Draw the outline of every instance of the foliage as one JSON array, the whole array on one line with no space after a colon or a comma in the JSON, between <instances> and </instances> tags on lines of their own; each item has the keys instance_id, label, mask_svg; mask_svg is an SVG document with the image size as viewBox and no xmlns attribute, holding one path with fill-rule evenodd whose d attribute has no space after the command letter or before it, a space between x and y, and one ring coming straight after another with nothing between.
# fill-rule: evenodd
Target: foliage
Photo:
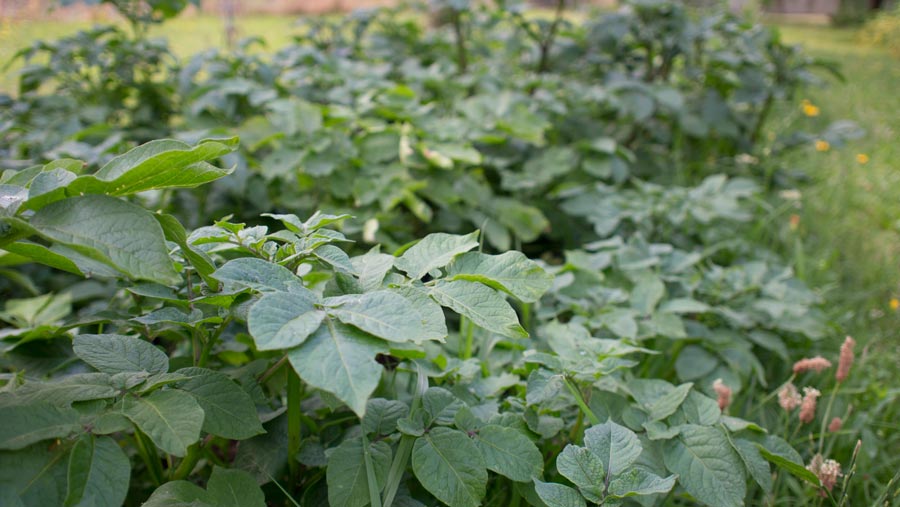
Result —
<instances>
[{"instance_id":1,"label":"foliage","mask_svg":"<svg viewBox=\"0 0 900 507\"><path fill-rule=\"evenodd\" d=\"M860 30L860 35L863 41L877 47L885 48L895 56L900 57L900 6L894 6L893 8L880 13L868 21Z\"/></svg>"},{"instance_id":2,"label":"foliage","mask_svg":"<svg viewBox=\"0 0 900 507\"><path fill-rule=\"evenodd\" d=\"M297 505L655 505L676 501L718 506L767 501L785 487L812 498L819 483L780 426L753 423L755 412L770 413L763 390L798 351L830 333L816 296L754 232L756 218L766 215L766 190L779 182L777 164L747 162L825 137L836 146L853 131L845 122L769 140L760 134L774 104L791 99L821 65L762 28L723 13L696 20L676 4L641 1L622 11L580 22L529 20L512 4L492 7L445 1L450 23L427 31L396 9L365 13L343 21L314 20L295 44L272 55L260 54L250 41L230 53L206 52L173 66L131 59L147 41L112 30L90 32L45 48L50 62L32 71L54 78L53 88L26 85L0 130L8 145L0 187L5 302L2 404L12 422L0 431L0 462L0 491L12 504ZM72 101L57 117L74 118L75 106L95 101L104 114L34 137L49 97ZM108 35L121 42L86 53L90 71L64 55ZM152 89L166 105L142 117L144 89ZM723 402L721 385L748 403Z\"/></svg>"}]
</instances>

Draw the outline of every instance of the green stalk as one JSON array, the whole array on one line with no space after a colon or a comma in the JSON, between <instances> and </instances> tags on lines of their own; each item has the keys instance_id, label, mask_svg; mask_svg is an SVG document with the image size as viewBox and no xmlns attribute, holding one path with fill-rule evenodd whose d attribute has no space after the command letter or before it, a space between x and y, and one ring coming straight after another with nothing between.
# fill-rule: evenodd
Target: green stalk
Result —
<instances>
[{"instance_id":1,"label":"green stalk","mask_svg":"<svg viewBox=\"0 0 900 507\"><path fill-rule=\"evenodd\" d=\"M225 318L212 335L207 338L204 343L199 361L197 366L205 367L208 361L211 351L223 332L230 322L231 316Z\"/></svg>"},{"instance_id":2,"label":"green stalk","mask_svg":"<svg viewBox=\"0 0 900 507\"><path fill-rule=\"evenodd\" d=\"M146 465L151 475L152 480L156 486L160 486L165 482L163 478L164 476L155 445L149 439L137 426L134 426L135 430L134 434L137 448L139 454Z\"/></svg>"},{"instance_id":3,"label":"green stalk","mask_svg":"<svg viewBox=\"0 0 900 507\"><path fill-rule=\"evenodd\" d=\"M818 447L818 452L821 454L823 450L825 436L834 401L841 384L838 381L831 393L827 406L822 419Z\"/></svg>"},{"instance_id":4,"label":"green stalk","mask_svg":"<svg viewBox=\"0 0 900 507\"><path fill-rule=\"evenodd\" d=\"M382 507L378 486L368 440L364 433L361 437L363 447L364 459L366 470L369 495L371 507Z\"/></svg>"},{"instance_id":5,"label":"green stalk","mask_svg":"<svg viewBox=\"0 0 900 507\"><path fill-rule=\"evenodd\" d=\"M201 448L199 443L195 443L188 447L188 450L187 454L176 469L170 474L170 480L180 480L186 478L194 468L202 455Z\"/></svg>"},{"instance_id":6,"label":"green stalk","mask_svg":"<svg viewBox=\"0 0 900 507\"><path fill-rule=\"evenodd\" d=\"M599 425L600 421L588 406L580 390L568 376L564 376L564 382L569 391L575 398L576 402L581 410L591 423L593 425Z\"/></svg>"},{"instance_id":7,"label":"green stalk","mask_svg":"<svg viewBox=\"0 0 900 507\"><path fill-rule=\"evenodd\" d=\"M300 405L301 401L301 385L300 380L296 372L291 367L288 372L287 399L288 429L288 461L290 474L292 479L297 475L297 463L295 457L300 448L302 414Z\"/></svg>"},{"instance_id":8,"label":"green stalk","mask_svg":"<svg viewBox=\"0 0 900 507\"><path fill-rule=\"evenodd\" d=\"M460 329L461 339L464 339L463 345L459 353L460 359L465 360L470 359L472 356L474 337L474 323L469 319L461 315L460 320Z\"/></svg>"},{"instance_id":9,"label":"green stalk","mask_svg":"<svg viewBox=\"0 0 900 507\"><path fill-rule=\"evenodd\" d=\"M401 439L399 444L386 480L383 498L383 507L391 507L401 481L409 459L415 439L413 436L404 434ZM428 379L421 367L417 363L417 384L411 405L411 413L421 407L423 396L428 387Z\"/></svg>"}]
</instances>

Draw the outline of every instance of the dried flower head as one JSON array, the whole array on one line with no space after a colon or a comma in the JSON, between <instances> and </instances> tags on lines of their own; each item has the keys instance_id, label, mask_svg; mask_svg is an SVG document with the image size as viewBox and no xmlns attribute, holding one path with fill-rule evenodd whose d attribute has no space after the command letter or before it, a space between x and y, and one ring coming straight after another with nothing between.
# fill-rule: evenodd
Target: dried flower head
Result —
<instances>
[{"instance_id":1,"label":"dried flower head","mask_svg":"<svg viewBox=\"0 0 900 507\"><path fill-rule=\"evenodd\" d=\"M723 383L722 379L720 378L714 381L713 388L717 395L719 408L724 411L731 403L732 389Z\"/></svg>"},{"instance_id":2,"label":"dried flower head","mask_svg":"<svg viewBox=\"0 0 900 507\"><path fill-rule=\"evenodd\" d=\"M789 412L800 406L802 399L796 388L792 383L788 383L778 392L779 404L784 410Z\"/></svg>"},{"instance_id":3,"label":"dried flower head","mask_svg":"<svg viewBox=\"0 0 900 507\"><path fill-rule=\"evenodd\" d=\"M821 393L819 390L811 387L804 387L803 391L804 395L801 403L799 417L801 423L806 424L812 422L815 417L815 413L817 404L817 400Z\"/></svg>"},{"instance_id":4,"label":"dried flower head","mask_svg":"<svg viewBox=\"0 0 900 507\"><path fill-rule=\"evenodd\" d=\"M828 427L828 431L834 433L832 432L837 432L841 429L843 424L842 420L838 417L834 417L830 423Z\"/></svg>"},{"instance_id":5,"label":"dried flower head","mask_svg":"<svg viewBox=\"0 0 900 507\"><path fill-rule=\"evenodd\" d=\"M854 358L854 354L853 350L856 343L852 337L847 336L841 346L838 366L836 374L836 378L838 382L842 382L848 377Z\"/></svg>"},{"instance_id":6,"label":"dried flower head","mask_svg":"<svg viewBox=\"0 0 900 507\"><path fill-rule=\"evenodd\" d=\"M813 370L818 373L825 369L831 367L831 362L821 356L817 356L812 358L804 358L796 362L793 366L793 371L796 375L810 370Z\"/></svg>"},{"instance_id":7,"label":"dried flower head","mask_svg":"<svg viewBox=\"0 0 900 507\"><path fill-rule=\"evenodd\" d=\"M810 463L806 468L818 477L824 489L830 492L836 484L838 479L842 475L840 464L834 460L830 459L827 460L823 459L822 455L817 453L812 459Z\"/></svg>"}]
</instances>

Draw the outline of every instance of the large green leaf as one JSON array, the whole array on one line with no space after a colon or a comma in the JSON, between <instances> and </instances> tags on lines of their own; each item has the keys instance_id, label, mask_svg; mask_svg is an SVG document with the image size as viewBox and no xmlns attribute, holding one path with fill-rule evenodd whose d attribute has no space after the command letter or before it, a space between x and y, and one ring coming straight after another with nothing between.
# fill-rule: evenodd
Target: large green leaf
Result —
<instances>
[{"instance_id":1,"label":"large green leaf","mask_svg":"<svg viewBox=\"0 0 900 507\"><path fill-rule=\"evenodd\" d=\"M517 315L511 306L497 291L479 283L464 281L452 281L448 282L441 280L431 288L431 295L440 304L470 319L477 325L487 330L512 338L521 338L529 336L523 327L519 324Z\"/></svg>"},{"instance_id":2,"label":"large green leaf","mask_svg":"<svg viewBox=\"0 0 900 507\"><path fill-rule=\"evenodd\" d=\"M806 468L803 463L800 455L782 438L772 435L767 435L762 445L757 444L760 454L768 461L798 477L809 482L814 485L819 486L820 482L817 476Z\"/></svg>"},{"instance_id":3,"label":"large green leaf","mask_svg":"<svg viewBox=\"0 0 900 507\"><path fill-rule=\"evenodd\" d=\"M218 507L216 502L209 493L198 486L186 481L180 480L167 482L155 490L147 501L141 507Z\"/></svg>"},{"instance_id":4,"label":"large green leaf","mask_svg":"<svg viewBox=\"0 0 900 507\"><path fill-rule=\"evenodd\" d=\"M64 505L66 493L66 480L68 451L58 446L50 446L45 443L39 443L19 451L0 451L0 498L2 505L34 507L59 506Z\"/></svg>"},{"instance_id":5,"label":"large green leaf","mask_svg":"<svg viewBox=\"0 0 900 507\"><path fill-rule=\"evenodd\" d=\"M111 384L109 375L104 373L86 373L66 376L50 382L27 382L13 391L18 404L27 404L35 402L45 402L60 406L71 406L72 402L112 398L119 393Z\"/></svg>"},{"instance_id":6,"label":"large green leaf","mask_svg":"<svg viewBox=\"0 0 900 507\"><path fill-rule=\"evenodd\" d=\"M478 246L477 238L479 233L477 231L464 236L436 233L427 236L404 252L394 263L397 268L406 273L413 279L420 279L434 269L447 265L455 256L468 251Z\"/></svg>"},{"instance_id":7,"label":"large green leaf","mask_svg":"<svg viewBox=\"0 0 900 507\"><path fill-rule=\"evenodd\" d=\"M409 407L404 403L400 401L381 398L376 398L368 401L367 406L366 413L361 422L363 429L367 434L384 435L388 435L397 431L397 421L409 415Z\"/></svg>"},{"instance_id":8,"label":"large green leaf","mask_svg":"<svg viewBox=\"0 0 900 507\"><path fill-rule=\"evenodd\" d=\"M205 162L222 156L235 150L238 144L238 138L234 137L229 139L217 140L205 140L193 147L176 140L154 140L133 149L126 153L114 158L94 174L81 176L69 184L65 192L69 195L92 194L105 194L122 196L148 190L174 187L191 188L213 181L231 173L233 169L222 169Z\"/></svg>"},{"instance_id":9,"label":"large green leaf","mask_svg":"<svg viewBox=\"0 0 900 507\"><path fill-rule=\"evenodd\" d=\"M541 500L549 507L585 507L586 503L584 497L577 491L565 485L553 483L546 483L536 479L534 481L535 487L535 491Z\"/></svg>"},{"instance_id":10,"label":"large green leaf","mask_svg":"<svg viewBox=\"0 0 900 507\"><path fill-rule=\"evenodd\" d=\"M414 474L424 488L441 501L452 507L479 507L486 492L486 485L488 477L484 462L477 447L465 433L445 427L436 427L415 441L412 456L412 465Z\"/></svg>"},{"instance_id":11,"label":"large green leaf","mask_svg":"<svg viewBox=\"0 0 900 507\"><path fill-rule=\"evenodd\" d=\"M313 293L305 289L297 292L279 292L267 293L253 305L248 313L248 329L259 350L274 350L290 348L300 345L320 326L326 313L316 308L317 299Z\"/></svg>"},{"instance_id":12,"label":"large green leaf","mask_svg":"<svg viewBox=\"0 0 900 507\"><path fill-rule=\"evenodd\" d=\"M608 489L609 496L616 498L621 498L633 496L640 496L666 493L670 491L676 482L676 476L671 476L664 478L658 476L640 467L635 467L617 476L610 481Z\"/></svg>"},{"instance_id":13,"label":"large green leaf","mask_svg":"<svg viewBox=\"0 0 900 507\"><path fill-rule=\"evenodd\" d=\"M279 265L261 259L250 257L244 257L229 261L213 273L212 277L222 282L232 283L242 287L247 287L260 292L294 292L305 293L309 292L302 284L301 280L287 269Z\"/></svg>"},{"instance_id":14,"label":"large green leaf","mask_svg":"<svg viewBox=\"0 0 900 507\"><path fill-rule=\"evenodd\" d=\"M215 466L207 484L207 491L212 502L217 507L266 507L265 496L253 476L242 470L224 468Z\"/></svg>"},{"instance_id":15,"label":"large green leaf","mask_svg":"<svg viewBox=\"0 0 900 507\"><path fill-rule=\"evenodd\" d=\"M737 453L746 466L748 471L752 477L766 493L771 493L773 486L772 474L769 464L763 456L755 443L744 439L736 438L731 441L734 448Z\"/></svg>"},{"instance_id":16,"label":"large green leaf","mask_svg":"<svg viewBox=\"0 0 900 507\"><path fill-rule=\"evenodd\" d=\"M404 297L394 292L384 290L358 295L348 295L326 299L324 303L328 307L328 313L343 322L354 326L368 333L392 342L420 342L427 336L422 317L412 304Z\"/></svg>"},{"instance_id":17,"label":"large green leaf","mask_svg":"<svg viewBox=\"0 0 900 507\"><path fill-rule=\"evenodd\" d=\"M360 284L364 292L373 291L381 287L384 277L393 266L395 258L391 255L380 253L376 250L372 250L363 255L352 258L351 262L358 274Z\"/></svg>"},{"instance_id":18,"label":"large green leaf","mask_svg":"<svg viewBox=\"0 0 900 507\"><path fill-rule=\"evenodd\" d=\"M176 390L156 391L145 397L126 396L122 400L122 413L143 431L164 452L178 456L185 456L188 446L199 440L200 434L204 419L204 411L192 395Z\"/></svg>"},{"instance_id":19,"label":"large green leaf","mask_svg":"<svg viewBox=\"0 0 900 507\"><path fill-rule=\"evenodd\" d=\"M66 507L76 506L81 507L120 507L125 500L128 490L131 472L131 465L127 456L115 441L109 437L95 437L87 435L77 442L71 451L68 467L68 489L65 503Z\"/></svg>"},{"instance_id":20,"label":"large green leaf","mask_svg":"<svg viewBox=\"0 0 900 507\"><path fill-rule=\"evenodd\" d=\"M288 351L288 357L291 364L300 377L310 385L333 394L360 416L364 415L367 400L379 383L383 367L375 361L375 354L387 351L386 343L352 327L326 318L326 324L321 327L301 345Z\"/></svg>"},{"instance_id":21,"label":"large green leaf","mask_svg":"<svg viewBox=\"0 0 900 507\"><path fill-rule=\"evenodd\" d=\"M584 444L590 451L601 459L605 469L610 476L616 476L624 471L635 462L642 451L642 446L636 434L627 428L610 420L605 423L588 428L584 434Z\"/></svg>"},{"instance_id":22,"label":"large green leaf","mask_svg":"<svg viewBox=\"0 0 900 507\"><path fill-rule=\"evenodd\" d=\"M264 432L253 399L234 381L223 373L209 369L192 367L180 369L176 372L191 378L177 384L177 388L192 395L203 410L205 415L202 428L205 432L228 439L243 440Z\"/></svg>"},{"instance_id":23,"label":"large green leaf","mask_svg":"<svg viewBox=\"0 0 900 507\"><path fill-rule=\"evenodd\" d=\"M328 486L328 499L330 507L363 507L369 504L370 496L365 460L365 452L363 438L355 437L346 440L333 450L327 459L326 478ZM373 461L375 476L375 480L380 492L384 485L387 472L390 467L392 454L390 446L384 440L369 445L369 453Z\"/></svg>"},{"instance_id":24,"label":"large green leaf","mask_svg":"<svg viewBox=\"0 0 900 507\"><path fill-rule=\"evenodd\" d=\"M536 302L552 284L553 277L547 273L536 263L520 252L510 251L499 255L489 255L478 252L468 252L457 257L449 267L448 272L448 280L464 280L480 282L508 293L524 302Z\"/></svg>"},{"instance_id":25,"label":"large green leaf","mask_svg":"<svg viewBox=\"0 0 900 507\"><path fill-rule=\"evenodd\" d=\"M115 374L123 372L145 372L154 374L167 372L169 367L168 355L145 340L135 337L112 334L98 334L96 335L77 335L73 340L73 350L78 357L101 372L109 374Z\"/></svg>"},{"instance_id":26,"label":"large green leaf","mask_svg":"<svg viewBox=\"0 0 900 507\"><path fill-rule=\"evenodd\" d=\"M486 467L491 470L515 481L527 482L541 475L543 471L543 459L540 452L533 442L517 429L490 424L479 429L475 442L483 457Z\"/></svg>"},{"instance_id":27,"label":"large green leaf","mask_svg":"<svg viewBox=\"0 0 900 507\"><path fill-rule=\"evenodd\" d=\"M586 499L595 503L602 503L607 476L603 461L587 448L568 444L557 457L556 466L559 473L571 481L579 490Z\"/></svg>"},{"instance_id":28,"label":"large green leaf","mask_svg":"<svg viewBox=\"0 0 900 507\"><path fill-rule=\"evenodd\" d=\"M61 407L45 402L38 402L26 405L13 405L2 407L3 417L3 422L0 426L0 449L7 449L12 450L21 449L41 440L65 437L80 429L78 412L71 408Z\"/></svg>"},{"instance_id":29,"label":"large green leaf","mask_svg":"<svg viewBox=\"0 0 900 507\"><path fill-rule=\"evenodd\" d=\"M114 268L128 277L153 281L166 285L179 283L182 279L175 270L169 257L162 228L150 212L134 204L112 197L100 195L86 195L55 202L37 211L29 223L44 238L69 248L88 258ZM79 267L82 272L88 273L91 269Z\"/></svg>"},{"instance_id":30,"label":"large green leaf","mask_svg":"<svg viewBox=\"0 0 900 507\"><path fill-rule=\"evenodd\" d=\"M664 455L665 466L673 473L678 474L678 481L691 495L704 504L716 507L743 506L746 490L746 482L743 463L731 446L726 435L718 428L693 425L684 425L679 436L667 442Z\"/></svg>"}]
</instances>

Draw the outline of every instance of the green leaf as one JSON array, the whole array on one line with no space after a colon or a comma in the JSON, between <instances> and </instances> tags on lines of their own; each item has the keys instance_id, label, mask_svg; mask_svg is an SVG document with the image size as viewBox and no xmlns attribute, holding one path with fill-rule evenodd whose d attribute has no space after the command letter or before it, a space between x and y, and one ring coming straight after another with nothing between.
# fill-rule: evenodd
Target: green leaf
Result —
<instances>
[{"instance_id":1,"label":"green leaf","mask_svg":"<svg viewBox=\"0 0 900 507\"><path fill-rule=\"evenodd\" d=\"M212 473L207 484L207 491L211 502L218 507L266 507L265 496L253 476L243 470L231 469L214 466Z\"/></svg>"},{"instance_id":2,"label":"green leaf","mask_svg":"<svg viewBox=\"0 0 900 507\"><path fill-rule=\"evenodd\" d=\"M647 273L640 277L630 294L630 300L631 306L643 315L647 315L652 312L665 293L665 286L660 278L654 274Z\"/></svg>"},{"instance_id":3,"label":"green leaf","mask_svg":"<svg viewBox=\"0 0 900 507\"><path fill-rule=\"evenodd\" d=\"M268 262L261 259L250 257L244 257L229 261L213 273L212 277L224 283L232 283L242 287L247 287L259 292L296 292L305 294L309 292L302 284L301 280L286 268L277 264Z\"/></svg>"},{"instance_id":4,"label":"green leaf","mask_svg":"<svg viewBox=\"0 0 900 507\"><path fill-rule=\"evenodd\" d=\"M176 372L191 378L176 385L179 389L193 396L204 412L202 430L213 435L235 440L244 440L264 432L253 399L234 381L223 373L203 368L182 368Z\"/></svg>"},{"instance_id":5,"label":"green leaf","mask_svg":"<svg viewBox=\"0 0 900 507\"><path fill-rule=\"evenodd\" d=\"M366 434L384 435L388 435L397 431L397 422L401 419L406 418L409 414L409 407L404 403L400 401L381 398L376 398L368 401L365 415L361 422L363 430Z\"/></svg>"},{"instance_id":6,"label":"green leaf","mask_svg":"<svg viewBox=\"0 0 900 507\"><path fill-rule=\"evenodd\" d=\"M588 501L595 503L602 503L606 481L606 474L604 465L600 458L588 449L569 444L563 450L557 457L556 466L559 473L568 479L576 486Z\"/></svg>"},{"instance_id":7,"label":"green leaf","mask_svg":"<svg viewBox=\"0 0 900 507\"><path fill-rule=\"evenodd\" d=\"M553 483L546 483L536 479L534 480L535 490L540 499L549 507L586 507L586 501L579 492L565 485Z\"/></svg>"},{"instance_id":8,"label":"green leaf","mask_svg":"<svg viewBox=\"0 0 900 507\"><path fill-rule=\"evenodd\" d=\"M276 292L264 294L249 310L247 320L249 333L253 337L258 350L274 350L291 348L301 344L321 325L326 313L316 308L317 299L312 292L304 289L297 292Z\"/></svg>"},{"instance_id":9,"label":"green leaf","mask_svg":"<svg viewBox=\"0 0 900 507\"><path fill-rule=\"evenodd\" d=\"M520 431L512 428L490 424L479 429L475 443L480 450L487 468L514 481L527 482L541 475L543 471L543 458L536 445Z\"/></svg>"},{"instance_id":10,"label":"green leaf","mask_svg":"<svg viewBox=\"0 0 900 507\"><path fill-rule=\"evenodd\" d=\"M692 425L684 425L678 437L667 442L664 454L664 460L666 468L679 476L678 482L694 497L700 502L715 507L743 506L746 490L746 484L743 464L731 446L725 434L717 428Z\"/></svg>"},{"instance_id":11,"label":"green leaf","mask_svg":"<svg viewBox=\"0 0 900 507\"><path fill-rule=\"evenodd\" d=\"M687 345L681 352L675 362L675 367L679 380L686 381L699 379L711 373L719 364L719 361L717 357L702 347L697 345Z\"/></svg>"},{"instance_id":12,"label":"green leaf","mask_svg":"<svg viewBox=\"0 0 900 507\"><path fill-rule=\"evenodd\" d=\"M39 402L27 405L14 405L3 407L3 424L0 424L0 449L9 450L21 449L45 439L65 437L80 429L78 412L70 408L60 407L44 402Z\"/></svg>"},{"instance_id":13,"label":"green leaf","mask_svg":"<svg viewBox=\"0 0 900 507\"><path fill-rule=\"evenodd\" d=\"M109 374L101 373L87 373L66 376L50 382L27 382L13 391L18 404L29 404L35 402L45 402L59 406L68 407L74 402L112 398L119 392L111 386Z\"/></svg>"},{"instance_id":14,"label":"green leaf","mask_svg":"<svg viewBox=\"0 0 900 507\"><path fill-rule=\"evenodd\" d=\"M99 334L95 335L77 335L73 340L73 350L78 357L96 369L104 373L113 374L124 372L145 372L153 374L167 372L169 367L168 356L163 352L150 343L140 338L113 334Z\"/></svg>"},{"instance_id":15,"label":"green leaf","mask_svg":"<svg viewBox=\"0 0 900 507\"><path fill-rule=\"evenodd\" d=\"M131 465L127 456L115 441L109 437L95 437L87 435L78 440L71 452L68 467L68 490L65 503L66 507L78 506L91 507L120 507L125 500L128 490L131 472Z\"/></svg>"},{"instance_id":16,"label":"green leaf","mask_svg":"<svg viewBox=\"0 0 900 507\"><path fill-rule=\"evenodd\" d=\"M420 317L423 327L423 333L422 340L434 340L443 342L448 333L444 311L428 294L425 290L414 286L401 286L390 289L401 295L411 303Z\"/></svg>"},{"instance_id":17,"label":"green leaf","mask_svg":"<svg viewBox=\"0 0 900 507\"><path fill-rule=\"evenodd\" d=\"M584 444L593 453L600 458L609 476L615 476L621 473L634 463L643 450L640 442L636 434L627 428L610 420L605 423L588 428L584 434Z\"/></svg>"},{"instance_id":18,"label":"green leaf","mask_svg":"<svg viewBox=\"0 0 900 507\"><path fill-rule=\"evenodd\" d=\"M220 291L219 282L210 276L216 269L215 265L208 255L201 250L194 248L187 240L187 233L181 223L172 215L157 213L154 216L162 228L166 239L177 244L180 248L183 256L192 265L203 280L214 291Z\"/></svg>"},{"instance_id":19,"label":"green leaf","mask_svg":"<svg viewBox=\"0 0 900 507\"><path fill-rule=\"evenodd\" d=\"M68 450L55 446L49 446L45 443L39 443L22 450L0 452L0 501L6 507L8 498L13 498L9 503L10 507L21 505L31 507L60 506L64 504L66 492L66 482Z\"/></svg>"},{"instance_id":20,"label":"green leaf","mask_svg":"<svg viewBox=\"0 0 900 507\"><path fill-rule=\"evenodd\" d=\"M737 438L732 440L733 447L746 466L750 475L766 493L771 493L773 487L773 483L771 471L769 464L763 456L755 443L744 439Z\"/></svg>"},{"instance_id":21,"label":"green leaf","mask_svg":"<svg viewBox=\"0 0 900 507\"><path fill-rule=\"evenodd\" d=\"M67 195L94 194L105 194L122 196L153 189L170 188L192 188L218 179L231 173L233 169L220 169L206 162L234 151L238 145L238 139L234 137L229 139L217 140L205 140L193 147L176 140L154 140L133 149L126 153L114 158L93 175L80 176L67 186Z\"/></svg>"},{"instance_id":22,"label":"green leaf","mask_svg":"<svg viewBox=\"0 0 900 507\"><path fill-rule=\"evenodd\" d=\"M670 491L676 482L676 476L671 476L664 478L658 476L640 467L635 467L619 475L610 481L608 489L608 494L614 498L621 498L635 496L640 496L666 493Z\"/></svg>"},{"instance_id":23,"label":"green leaf","mask_svg":"<svg viewBox=\"0 0 900 507\"><path fill-rule=\"evenodd\" d=\"M422 396L422 407L429 416L428 424L433 424L449 425L454 423L456 412L465 407L465 403L448 390L440 387L429 387Z\"/></svg>"},{"instance_id":24,"label":"green leaf","mask_svg":"<svg viewBox=\"0 0 900 507\"><path fill-rule=\"evenodd\" d=\"M431 288L431 295L440 304L470 319L477 325L487 330L512 338L521 338L528 337L528 333L522 327L514 310L497 291L481 284L459 280L448 282L441 280Z\"/></svg>"},{"instance_id":25,"label":"green leaf","mask_svg":"<svg viewBox=\"0 0 900 507\"><path fill-rule=\"evenodd\" d=\"M807 481L816 486L820 486L820 482L817 476L805 467L799 454L784 440L779 437L771 435L767 435L763 445L757 444L760 453L765 459L799 478Z\"/></svg>"},{"instance_id":26,"label":"green leaf","mask_svg":"<svg viewBox=\"0 0 900 507\"><path fill-rule=\"evenodd\" d=\"M675 412L681 405L691 391L693 383L686 383L678 386L670 390L665 394L657 399L647 407L651 420L662 420Z\"/></svg>"},{"instance_id":27,"label":"green leaf","mask_svg":"<svg viewBox=\"0 0 900 507\"><path fill-rule=\"evenodd\" d=\"M391 255L380 253L374 249L361 256L354 257L350 260L359 277L359 282L364 292L368 292L380 289L385 276L393 266L395 258Z\"/></svg>"},{"instance_id":28,"label":"green leaf","mask_svg":"<svg viewBox=\"0 0 900 507\"><path fill-rule=\"evenodd\" d=\"M181 457L185 455L188 447L199 439L204 419L204 411L191 395L177 390L156 391L145 397L126 396L122 400L122 413L141 429L164 452Z\"/></svg>"},{"instance_id":29,"label":"green leaf","mask_svg":"<svg viewBox=\"0 0 900 507\"><path fill-rule=\"evenodd\" d=\"M450 506L457 507L479 507L486 492L486 485L488 477L484 462L477 447L465 433L445 427L436 427L421 437L417 438L412 453L412 465L414 474L424 488L441 501Z\"/></svg>"},{"instance_id":30,"label":"green leaf","mask_svg":"<svg viewBox=\"0 0 900 507\"><path fill-rule=\"evenodd\" d=\"M66 199L53 203L37 211L29 223L42 237L70 248L88 258L114 268L132 278L153 281L166 285L173 285L182 281L169 257L162 228L150 212L134 204L110 196L90 195ZM80 269L84 273L90 270Z\"/></svg>"},{"instance_id":31,"label":"green leaf","mask_svg":"<svg viewBox=\"0 0 900 507\"><path fill-rule=\"evenodd\" d=\"M375 354L387 352L386 343L347 325L326 318L326 325L322 326L300 346L288 351L288 357L291 364L300 377L310 385L333 394L352 409L360 417L364 415L366 402L381 378L382 366L375 361Z\"/></svg>"},{"instance_id":32,"label":"green leaf","mask_svg":"<svg viewBox=\"0 0 900 507\"><path fill-rule=\"evenodd\" d=\"M553 277L547 273L536 263L518 251L510 251L500 255L489 255L478 252L469 252L458 256L448 268L448 280L465 280L483 283L496 289L504 291L522 301L530 303L537 301L552 284Z\"/></svg>"},{"instance_id":33,"label":"green leaf","mask_svg":"<svg viewBox=\"0 0 900 507\"><path fill-rule=\"evenodd\" d=\"M328 313L343 322L354 326L368 333L392 342L421 342L426 335L422 319L412 304L404 297L394 292L384 290L358 295L348 295L326 299L324 303L328 308Z\"/></svg>"},{"instance_id":34,"label":"green leaf","mask_svg":"<svg viewBox=\"0 0 900 507\"><path fill-rule=\"evenodd\" d=\"M217 507L215 501L209 493L198 486L186 481L179 480L165 483L154 491L150 497L141 507Z\"/></svg>"},{"instance_id":35,"label":"green leaf","mask_svg":"<svg viewBox=\"0 0 900 507\"><path fill-rule=\"evenodd\" d=\"M430 234L404 252L394 263L397 268L406 273L414 280L420 279L434 269L446 266L456 256L478 246L477 238L479 233L476 231L464 236L439 233Z\"/></svg>"},{"instance_id":36,"label":"green leaf","mask_svg":"<svg viewBox=\"0 0 900 507\"><path fill-rule=\"evenodd\" d=\"M333 507L363 507L369 504L370 496L364 456L363 439L358 437L354 437L346 440L334 449L328 458L326 473L329 505ZM390 447L384 440L370 444L369 452L374 464L375 478L380 492L384 487L387 472L391 465L392 452Z\"/></svg>"}]
</instances>

